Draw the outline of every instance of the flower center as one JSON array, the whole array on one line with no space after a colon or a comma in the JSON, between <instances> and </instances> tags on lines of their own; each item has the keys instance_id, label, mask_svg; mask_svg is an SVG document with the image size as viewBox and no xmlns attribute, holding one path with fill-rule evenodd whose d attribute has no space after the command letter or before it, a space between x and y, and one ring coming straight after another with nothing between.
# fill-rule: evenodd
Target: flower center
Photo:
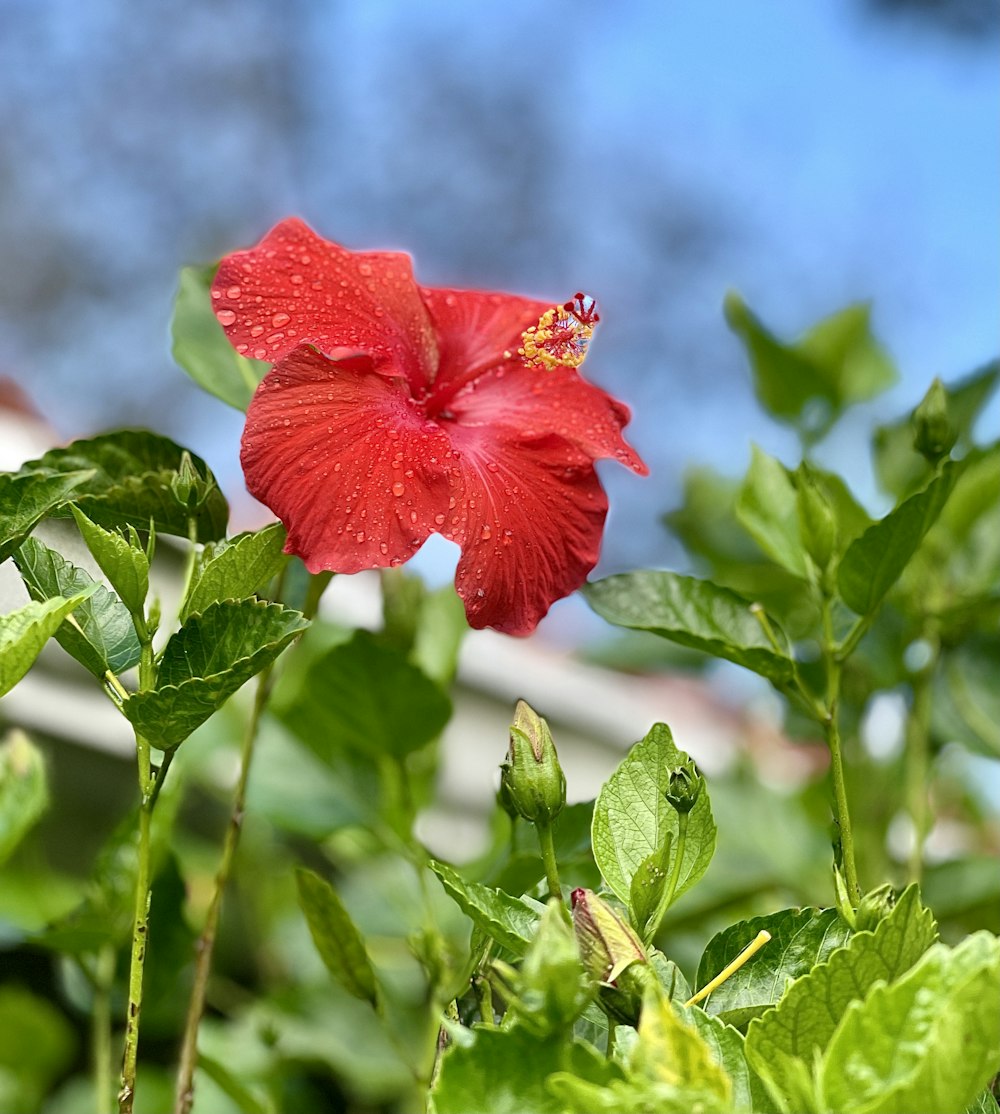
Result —
<instances>
[{"instance_id":1,"label":"flower center","mask_svg":"<svg viewBox=\"0 0 1000 1114\"><path fill-rule=\"evenodd\" d=\"M572 300L548 310L540 317L537 325L529 327L522 335L522 346L517 350L527 365L552 370L561 366L578 367L583 363L599 317L594 299L578 292Z\"/></svg>"}]
</instances>

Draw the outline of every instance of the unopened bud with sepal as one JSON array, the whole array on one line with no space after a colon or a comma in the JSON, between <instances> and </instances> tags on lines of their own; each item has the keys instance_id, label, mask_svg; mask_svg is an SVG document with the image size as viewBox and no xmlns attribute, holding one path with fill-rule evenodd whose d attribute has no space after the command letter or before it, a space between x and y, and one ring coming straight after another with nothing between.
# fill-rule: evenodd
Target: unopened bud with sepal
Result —
<instances>
[{"instance_id":1,"label":"unopened bud with sepal","mask_svg":"<svg viewBox=\"0 0 1000 1114\"><path fill-rule=\"evenodd\" d=\"M668 786L665 791L666 799L678 813L688 813L693 809L701 794L705 782L693 761L688 759L684 764L670 771Z\"/></svg>"},{"instance_id":2,"label":"unopened bud with sepal","mask_svg":"<svg viewBox=\"0 0 1000 1114\"><path fill-rule=\"evenodd\" d=\"M957 440L957 433L949 414L947 393L940 379L935 378L923 399L913 412L912 419L914 438L914 448L932 464L936 464L940 459L948 454Z\"/></svg>"},{"instance_id":3,"label":"unopened bud with sepal","mask_svg":"<svg viewBox=\"0 0 1000 1114\"><path fill-rule=\"evenodd\" d=\"M896 902L896 893L890 884L884 884L864 895L860 902L856 911L856 931L874 930L882 919L892 910Z\"/></svg>"},{"instance_id":4,"label":"unopened bud with sepal","mask_svg":"<svg viewBox=\"0 0 1000 1114\"><path fill-rule=\"evenodd\" d=\"M546 722L525 701L518 701L510 731L510 744L507 758L501 767L500 802L507 811L534 823L549 824L562 810L566 801L566 780L560 765L550 730Z\"/></svg>"},{"instance_id":5,"label":"unopened bud with sepal","mask_svg":"<svg viewBox=\"0 0 1000 1114\"><path fill-rule=\"evenodd\" d=\"M571 893L572 919L582 962L590 977L600 985L600 999L603 1008L621 1023L635 1024L640 1013L644 987L652 975L646 952L639 938L624 919L591 890L580 888Z\"/></svg>"},{"instance_id":6,"label":"unopened bud with sepal","mask_svg":"<svg viewBox=\"0 0 1000 1114\"><path fill-rule=\"evenodd\" d=\"M210 483L200 475L189 452L185 450L182 454L180 463L170 482L171 491L180 506L189 511L194 511L206 500L211 488Z\"/></svg>"}]
</instances>

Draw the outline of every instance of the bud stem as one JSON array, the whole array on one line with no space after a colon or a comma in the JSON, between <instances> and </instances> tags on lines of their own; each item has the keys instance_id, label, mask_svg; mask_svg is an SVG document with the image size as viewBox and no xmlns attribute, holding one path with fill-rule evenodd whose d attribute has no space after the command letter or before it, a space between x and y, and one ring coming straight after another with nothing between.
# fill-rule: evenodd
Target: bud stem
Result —
<instances>
[{"instance_id":1,"label":"bud stem","mask_svg":"<svg viewBox=\"0 0 1000 1114\"><path fill-rule=\"evenodd\" d=\"M738 970L762 948L771 938L770 933L765 930L761 930L753 941L729 964L714 978L696 994L685 1003L685 1007L689 1007L701 1001L707 997Z\"/></svg>"},{"instance_id":2,"label":"bud stem","mask_svg":"<svg viewBox=\"0 0 1000 1114\"><path fill-rule=\"evenodd\" d=\"M685 812L678 812L678 832L675 847L674 863L670 879L659 904L656 914L648 930L650 940L659 926L660 922L672 903L677 889L685 848L689 814Z\"/></svg>"},{"instance_id":3,"label":"bud stem","mask_svg":"<svg viewBox=\"0 0 1000 1114\"><path fill-rule=\"evenodd\" d=\"M536 820L535 825L549 889L549 897L562 901L561 887L558 870L551 825L547 822Z\"/></svg>"}]
</instances>

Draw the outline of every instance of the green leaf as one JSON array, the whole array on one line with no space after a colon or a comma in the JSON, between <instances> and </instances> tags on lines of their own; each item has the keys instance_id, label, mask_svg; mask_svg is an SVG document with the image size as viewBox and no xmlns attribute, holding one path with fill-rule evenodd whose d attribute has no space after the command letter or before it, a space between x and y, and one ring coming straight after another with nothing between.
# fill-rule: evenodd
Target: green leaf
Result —
<instances>
[{"instance_id":1,"label":"green leaf","mask_svg":"<svg viewBox=\"0 0 1000 1114\"><path fill-rule=\"evenodd\" d=\"M874 439L874 460L876 476L882 489L897 498L908 494L926 484L932 472L927 460L914 449L914 433L911 411L896 421L876 428ZM1000 362L994 361L963 379L946 385L949 418L958 435L958 448L965 448L970 444L974 424L1000 381Z\"/></svg>"},{"instance_id":2,"label":"green leaf","mask_svg":"<svg viewBox=\"0 0 1000 1114\"><path fill-rule=\"evenodd\" d=\"M1000 638L977 636L967 640L945 654L943 668L935 679L931 716L934 734L942 741L958 740L972 749L993 757L1000 757Z\"/></svg>"},{"instance_id":3,"label":"green leaf","mask_svg":"<svg viewBox=\"0 0 1000 1114\"><path fill-rule=\"evenodd\" d=\"M275 523L255 532L242 534L213 548L199 565L181 609L180 617L183 621L192 614L203 612L209 605L224 599L242 599L253 595L278 572L284 560L285 529L280 523Z\"/></svg>"},{"instance_id":4,"label":"green leaf","mask_svg":"<svg viewBox=\"0 0 1000 1114\"><path fill-rule=\"evenodd\" d=\"M815 440L824 434L848 405L871 398L891 386L897 377L893 365L871 332L869 306L858 304L847 307L816 324L798 343L786 343L777 339L749 309L739 296L730 292L725 301L726 318L732 330L742 339L750 359L757 398L772 416L797 426L804 437Z\"/></svg>"},{"instance_id":5,"label":"green leaf","mask_svg":"<svg viewBox=\"0 0 1000 1114\"><path fill-rule=\"evenodd\" d=\"M17 985L9 984L0 987L0 1072L9 1072L13 1079L12 1095L16 1095L16 1105L8 1106L7 1110L32 1111L38 1109L53 1083L68 1070L73 1061L77 1043L75 1031L63 1012L48 1001Z\"/></svg>"},{"instance_id":6,"label":"green leaf","mask_svg":"<svg viewBox=\"0 0 1000 1114\"><path fill-rule=\"evenodd\" d=\"M102 678L109 670L117 675L139 664L141 649L131 616L122 602L102 584L97 583L86 571L74 565L34 537L23 542L14 559L30 595L37 600L82 593L88 594L74 611L74 625L65 622L55 631L55 637L63 649L97 677Z\"/></svg>"},{"instance_id":7,"label":"green leaf","mask_svg":"<svg viewBox=\"0 0 1000 1114\"><path fill-rule=\"evenodd\" d=\"M71 510L86 544L95 560L130 613L141 614L149 586L149 562L133 527L128 540L115 530L106 530L90 520L78 507L72 505Z\"/></svg>"},{"instance_id":8,"label":"green leaf","mask_svg":"<svg viewBox=\"0 0 1000 1114\"><path fill-rule=\"evenodd\" d=\"M274 661L286 646L309 626L300 613L274 604L245 600L216 602L203 613L189 618L167 643L157 669L156 689L133 694L123 705L123 712L138 732L159 748L169 749L180 744L248 680Z\"/></svg>"},{"instance_id":9,"label":"green leaf","mask_svg":"<svg viewBox=\"0 0 1000 1114\"><path fill-rule=\"evenodd\" d=\"M293 699L280 712L285 723L324 761L334 763L345 748L371 756L386 755L402 758L437 737L451 716L451 703L438 686L399 652L381 645L369 632L359 631L349 642L337 646L311 663Z\"/></svg>"},{"instance_id":10,"label":"green leaf","mask_svg":"<svg viewBox=\"0 0 1000 1114\"><path fill-rule=\"evenodd\" d=\"M665 798L671 771L688 760L688 756L675 746L669 728L664 724L655 724L643 740L637 743L602 788L595 804L592 835L594 857L608 886L624 903L630 901L633 880L649 857L661 853L666 839L671 839L671 849L665 865L669 877L679 852L682 858L675 899L696 883L708 867L715 849L716 831L707 792L704 787L688 817L687 831L683 849L679 845L679 815Z\"/></svg>"},{"instance_id":11,"label":"green leaf","mask_svg":"<svg viewBox=\"0 0 1000 1114\"><path fill-rule=\"evenodd\" d=\"M92 477L92 471L78 471L55 475L13 475L9 473L0 473L0 563L11 555L39 521L65 503L74 491Z\"/></svg>"},{"instance_id":12,"label":"green leaf","mask_svg":"<svg viewBox=\"0 0 1000 1114\"><path fill-rule=\"evenodd\" d=\"M431 860L428 865L441 882L445 890L467 916L498 943L517 957L523 955L537 931L540 920L540 910L525 901L500 890L463 879L454 869L442 863Z\"/></svg>"},{"instance_id":13,"label":"green leaf","mask_svg":"<svg viewBox=\"0 0 1000 1114\"><path fill-rule=\"evenodd\" d=\"M965 1114L1000 1114L1000 1106L993 1094L992 1090L986 1087L973 1101L966 1110Z\"/></svg>"},{"instance_id":14,"label":"green leaf","mask_svg":"<svg viewBox=\"0 0 1000 1114\"><path fill-rule=\"evenodd\" d=\"M81 591L68 599L58 596L42 601L31 601L13 612L0 616L0 697L10 691L26 673L48 640L60 626L67 615L80 605L87 596Z\"/></svg>"},{"instance_id":15,"label":"green leaf","mask_svg":"<svg viewBox=\"0 0 1000 1114\"><path fill-rule=\"evenodd\" d=\"M295 872L300 907L304 912L315 946L331 975L354 997L377 1005L378 993L375 975L363 939L335 891L325 880L310 870L298 867Z\"/></svg>"},{"instance_id":16,"label":"green leaf","mask_svg":"<svg viewBox=\"0 0 1000 1114\"><path fill-rule=\"evenodd\" d=\"M851 931L835 909L806 908L790 909L736 923L711 939L700 961L696 981L699 989L707 984L748 946L763 929L773 937L759 952L701 1003L705 1011L739 1027L779 1000L788 984L806 973L846 940Z\"/></svg>"},{"instance_id":17,"label":"green leaf","mask_svg":"<svg viewBox=\"0 0 1000 1114\"><path fill-rule=\"evenodd\" d=\"M574 1078L598 1087L604 1086L611 1078L621 1078L620 1069L596 1055L592 1049L577 1042L569 1043L559 1040L540 1040L523 1028L497 1029L476 1027L472 1032L473 1038L469 1044L453 1044L442 1059L440 1074L431 1092L434 1114L564 1114L567 1108L561 1096L548 1085L549 1077L566 1069Z\"/></svg>"},{"instance_id":18,"label":"green leaf","mask_svg":"<svg viewBox=\"0 0 1000 1114\"><path fill-rule=\"evenodd\" d=\"M168 438L143 430L122 430L87 440L78 440L64 448L53 449L37 460L24 465L18 475L62 477L83 469L92 470L91 478L76 483L73 500L91 520L108 528L117 528L127 524L139 530L148 530L152 519L157 532L188 537L190 515L195 521L198 542L208 542L224 537L228 518L228 506L210 470L199 456L188 454L209 488L202 502L194 511L182 506L174 494L172 483L178 478L185 450Z\"/></svg>"},{"instance_id":19,"label":"green leaf","mask_svg":"<svg viewBox=\"0 0 1000 1114\"><path fill-rule=\"evenodd\" d=\"M0 866L6 861L27 833L41 817L48 806L49 798L45 764L42 754L23 731L11 730L0 744Z\"/></svg>"},{"instance_id":20,"label":"green leaf","mask_svg":"<svg viewBox=\"0 0 1000 1114\"><path fill-rule=\"evenodd\" d=\"M230 344L212 309L210 290L218 264L206 266L190 266L181 269L171 328L173 344L172 353L178 365L202 388L238 410L245 411L258 384L269 369L269 364L241 356Z\"/></svg>"},{"instance_id":21,"label":"green leaf","mask_svg":"<svg viewBox=\"0 0 1000 1114\"><path fill-rule=\"evenodd\" d=\"M785 467L754 444L752 448L752 460L737 499L736 512L739 521L768 555L794 575L804 579L808 572L799 529L796 488Z\"/></svg>"},{"instance_id":22,"label":"green leaf","mask_svg":"<svg viewBox=\"0 0 1000 1114\"><path fill-rule=\"evenodd\" d=\"M918 888L910 885L887 916L880 921L874 930L855 933L839 948L790 986L776 1007L751 1022L747 1031L746 1056L763 1077L770 1078L777 1094L788 1093L804 1101L804 1096L794 1089L807 1077L817 1055L824 1052L850 1003L863 997L877 982L891 983L913 966L938 937L933 915L921 905ZM802 1068L789 1061L801 1061Z\"/></svg>"},{"instance_id":23,"label":"green leaf","mask_svg":"<svg viewBox=\"0 0 1000 1114\"><path fill-rule=\"evenodd\" d=\"M593 609L611 623L632 629L650 631L669 640L739 664L781 685L792 678L793 668L790 656L774 649L751 610L751 603L737 594L710 582L665 571L650 570L612 576L583 586L583 595ZM772 618L770 623L780 646L788 645L780 628Z\"/></svg>"},{"instance_id":24,"label":"green leaf","mask_svg":"<svg viewBox=\"0 0 1000 1114\"><path fill-rule=\"evenodd\" d=\"M838 568L838 588L843 601L860 616L874 611L918 549L923 538L940 514L963 467L961 462L950 461L945 463L938 474L924 489L903 502L881 520L875 523L850 545Z\"/></svg>"},{"instance_id":25,"label":"green leaf","mask_svg":"<svg viewBox=\"0 0 1000 1114\"><path fill-rule=\"evenodd\" d=\"M681 1019L696 1031L711 1053L713 1059L724 1071L732 1084L733 1110L741 1112L769 1110L766 1091L762 1083L748 1065L744 1047L744 1038L738 1030L715 1016L708 1015L698 1006L687 1007L675 1002L674 1007Z\"/></svg>"},{"instance_id":26,"label":"green leaf","mask_svg":"<svg viewBox=\"0 0 1000 1114\"><path fill-rule=\"evenodd\" d=\"M909 972L892 985L877 985L863 1002L852 1002L829 1044L818 1073L819 1092L827 1108L850 1114L913 1114L933 1110L937 1114L962 1114L996 1072L1000 1059L1000 941L988 933L978 931L955 948L936 944Z\"/></svg>"}]
</instances>

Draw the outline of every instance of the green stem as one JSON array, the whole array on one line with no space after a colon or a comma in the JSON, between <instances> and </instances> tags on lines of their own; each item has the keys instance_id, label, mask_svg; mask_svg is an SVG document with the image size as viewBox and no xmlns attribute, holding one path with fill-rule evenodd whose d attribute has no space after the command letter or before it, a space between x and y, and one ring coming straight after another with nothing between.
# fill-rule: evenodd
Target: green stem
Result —
<instances>
[{"instance_id":1,"label":"green stem","mask_svg":"<svg viewBox=\"0 0 1000 1114\"><path fill-rule=\"evenodd\" d=\"M535 821L536 828L549 891L549 898L555 898L562 901L562 894L551 824L547 822Z\"/></svg>"},{"instance_id":2,"label":"green stem","mask_svg":"<svg viewBox=\"0 0 1000 1114\"><path fill-rule=\"evenodd\" d=\"M473 988L476 998L482 1024L486 1027L491 1028L495 1027L492 992L492 987L488 978L482 975L475 975L472 981Z\"/></svg>"},{"instance_id":3,"label":"green stem","mask_svg":"<svg viewBox=\"0 0 1000 1114\"><path fill-rule=\"evenodd\" d=\"M616 1033L616 1023L608 1016L608 1033L606 1053L606 1058L611 1061L615 1056Z\"/></svg>"},{"instance_id":4,"label":"green stem","mask_svg":"<svg viewBox=\"0 0 1000 1114\"><path fill-rule=\"evenodd\" d=\"M98 952L94 983L94 994L91 1024L95 1107L97 1114L106 1114L112 1094L112 1036L111 993L115 964L115 950L111 945L106 945Z\"/></svg>"},{"instance_id":5,"label":"green stem","mask_svg":"<svg viewBox=\"0 0 1000 1114\"><path fill-rule=\"evenodd\" d=\"M825 711L822 724L831 759L830 773L833 792L835 821L839 832L843 873L849 896L854 903L859 902L861 895L856 868L853 835L847 799L842 750L842 742L839 729L838 708L842 674L842 663L835 644L830 599L825 597L822 608L823 638L822 644L827 684Z\"/></svg>"},{"instance_id":6,"label":"green stem","mask_svg":"<svg viewBox=\"0 0 1000 1114\"><path fill-rule=\"evenodd\" d=\"M150 901L151 863L151 820L154 802L151 751L149 741L137 733L136 740L138 775L140 798L136 881L126 1017L125 1044L118 1101L120 1114L132 1114L134 1100L144 969L147 942ZM134 616L141 644L139 668L139 691L148 691L155 686L155 670L152 645L141 617Z\"/></svg>"},{"instance_id":7,"label":"green stem","mask_svg":"<svg viewBox=\"0 0 1000 1114\"><path fill-rule=\"evenodd\" d=\"M930 738L931 686L938 659L939 649L936 634L924 633L932 648L929 662L915 674L912 680L912 702L906 726L906 745L904 763L907 806L913 829L913 842L909 858L908 878L910 882L919 882L922 876L924 844L929 827L928 787L930 768Z\"/></svg>"},{"instance_id":8,"label":"green stem","mask_svg":"<svg viewBox=\"0 0 1000 1114\"><path fill-rule=\"evenodd\" d=\"M196 948L196 963L193 983L182 1041L176 1091L175 1114L189 1114L194 1098L194 1073L197 1062L197 1041L200 1022L204 1008L224 890L228 883L241 833L250 770L260 719L270 694L273 666L268 666L258 677L254 702L242 742L240 772L211 900Z\"/></svg>"}]
</instances>

